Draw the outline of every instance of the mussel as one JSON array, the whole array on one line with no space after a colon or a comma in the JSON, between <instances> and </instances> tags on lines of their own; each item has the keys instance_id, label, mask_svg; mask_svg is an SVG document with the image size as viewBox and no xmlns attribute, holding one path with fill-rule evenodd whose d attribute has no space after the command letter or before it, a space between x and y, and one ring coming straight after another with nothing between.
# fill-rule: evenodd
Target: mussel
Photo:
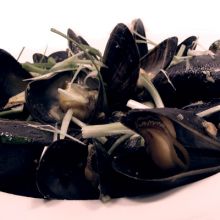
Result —
<instances>
[{"instance_id":1,"label":"mussel","mask_svg":"<svg viewBox=\"0 0 220 220\"><path fill-rule=\"evenodd\" d=\"M10 54L4 50L0 48L0 108L4 107L4 106L7 102L9 98L25 90L28 83L22 80L32 77L29 72L22 68L21 64Z\"/></svg>"},{"instance_id":2,"label":"mussel","mask_svg":"<svg viewBox=\"0 0 220 220\"><path fill-rule=\"evenodd\" d=\"M172 61L177 49L178 38L176 37L172 37L163 41L155 47L144 57L141 59L145 59L144 66L142 66L142 68L145 72L146 74L151 75L151 78L155 77L160 71L161 69L165 70L169 65L171 62Z\"/></svg>"},{"instance_id":3,"label":"mussel","mask_svg":"<svg viewBox=\"0 0 220 220\"><path fill-rule=\"evenodd\" d=\"M182 46L184 47L184 49L182 53L181 56L187 56L188 54L189 49L192 50L194 49L195 51L197 44L197 37L195 36L191 36L187 38L178 45L177 50L177 54Z\"/></svg>"},{"instance_id":4,"label":"mussel","mask_svg":"<svg viewBox=\"0 0 220 220\"><path fill-rule=\"evenodd\" d=\"M77 53L81 52L81 49L75 45L75 43L70 40L72 40L76 42L77 44L89 46L89 44L82 36L78 36L73 30L69 28L67 31L67 35L69 39L68 40L68 45L73 54L77 54ZM82 58L86 58L85 54L83 55L79 56Z\"/></svg>"},{"instance_id":5,"label":"mussel","mask_svg":"<svg viewBox=\"0 0 220 220\"><path fill-rule=\"evenodd\" d=\"M8 98L25 90L25 109L33 117L28 117L29 122L18 121L0 120L0 190L21 195L51 199L102 199L117 198L127 196L136 196L168 189L202 179L220 171L220 133L218 128L220 120L219 113L215 113L202 118L201 112L212 106L219 106L219 70L220 59L217 42L209 48L216 54L193 57L181 57L181 62L176 64L174 59L178 58L178 51L182 48L181 56L187 56L189 51L196 48L196 36L191 36L178 45L178 37L167 38L148 52L144 26L140 18L133 21L131 31L125 24L118 23L111 33L105 49L103 59L99 59L101 55L82 38L69 29L67 33L68 45L70 50L57 52L47 56L37 53L33 55L34 64L30 67L42 68L46 76L39 76L28 83L22 79L31 78L30 74L7 52L0 50L1 92L0 109L7 102ZM146 101L150 92L146 91L143 79L153 83L161 96L166 108L145 109L128 111L127 102L130 98ZM101 122L115 122L121 129L120 134L114 134L110 138L108 133L97 137L85 137L79 127L83 127L87 124L95 124ZM201 105L194 105L190 103L201 100L207 103ZM13 89L9 88L9 84L13 84Z\"/></svg>"},{"instance_id":6,"label":"mussel","mask_svg":"<svg viewBox=\"0 0 220 220\"><path fill-rule=\"evenodd\" d=\"M22 121L1 119L0 122L0 155L1 153L0 162L0 190L11 193L21 195L32 197L41 197L41 196L36 187L35 180L35 171L42 152L45 145L51 144L53 140L53 136L50 132L42 131L36 128L39 124L31 122L26 122ZM31 126L36 126L35 128Z\"/></svg>"},{"instance_id":7,"label":"mussel","mask_svg":"<svg viewBox=\"0 0 220 220\"><path fill-rule=\"evenodd\" d=\"M119 23L112 31L106 46L103 57L103 62L105 66L101 68L100 72L104 81L106 85L106 91L108 100L109 108L112 110L118 110L122 108L126 104L128 100L132 95L135 89L139 74L139 55L136 43L133 36L131 32L125 24Z\"/></svg>"},{"instance_id":8,"label":"mussel","mask_svg":"<svg viewBox=\"0 0 220 220\"><path fill-rule=\"evenodd\" d=\"M204 101L206 102L214 98L218 98L220 93L219 88L219 72L220 56L216 55L213 57L209 55L203 55L201 56L196 56L188 59L177 64L172 66L166 70L167 75L172 83L172 85L168 82L167 77L161 72L153 79L153 83L161 95L162 99L167 107L182 107L191 103L198 101Z\"/></svg>"},{"instance_id":9,"label":"mussel","mask_svg":"<svg viewBox=\"0 0 220 220\"><path fill-rule=\"evenodd\" d=\"M121 122L129 128L137 132L138 136L125 142L110 155L106 152L103 153L103 149L99 148L98 161L99 166L102 171L100 175L100 179L102 187L104 193L113 197L137 195L163 190L175 187L201 179L214 174L220 171L220 140L212 134L206 125L207 122L193 113L179 109L167 108L162 109L142 110L131 110L126 116L122 118Z\"/></svg>"},{"instance_id":10,"label":"mussel","mask_svg":"<svg viewBox=\"0 0 220 220\"><path fill-rule=\"evenodd\" d=\"M88 163L87 161L89 156L89 150L88 146L69 140L61 140L55 142L49 146L43 155L37 169L37 178L36 182L39 190L43 197L49 199L99 199L99 192L98 188L95 183L96 181L94 183L90 180L87 167Z\"/></svg>"},{"instance_id":11,"label":"mussel","mask_svg":"<svg viewBox=\"0 0 220 220\"><path fill-rule=\"evenodd\" d=\"M138 50L140 58L140 65L141 67L145 65L146 65L145 62L146 59L144 59L148 53L148 48L146 36L144 25L141 19L136 19L132 21L131 26L131 30L133 34L135 41L137 45Z\"/></svg>"},{"instance_id":12,"label":"mussel","mask_svg":"<svg viewBox=\"0 0 220 220\"><path fill-rule=\"evenodd\" d=\"M78 74L76 78L76 82L72 83L71 81L75 72L72 71L58 72L46 79L37 80L30 83L26 91L26 103L29 110L31 114L35 119L44 123L60 123L68 109L73 109L73 115L77 117L82 120L91 120L96 113L96 109L100 106L97 104L99 89L99 83L95 80L96 83L91 84L92 78L89 87L86 84L89 79L88 74L89 73L87 69L82 69Z\"/></svg>"},{"instance_id":13,"label":"mussel","mask_svg":"<svg viewBox=\"0 0 220 220\"><path fill-rule=\"evenodd\" d=\"M170 108L163 108L165 109L141 110L134 110L128 113L126 117L122 118L122 122L131 129L133 129L143 137L148 151L152 159L157 167L165 171L169 174L169 172L178 172L179 169L186 172L192 169L202 169L208 167L203 167L205 163L210 163L211 166L216 166L220 162L219 157L211 163L212 159L204 161L190 161L194 159L194 155L189 154L192 151L201 151L200 154L204 151L220 152L220 143L214 133L212 134L207 126L208 122L191 112L187 112L183 110ZM166 153L168 157L166 159L165 155Z\"/></svg>"},{"instance_id":14,"label":"mussel","mask_svg":"<svg viewBox=\"0 0 220 220\"><path fill-rule=\"evenodd\" d=\"M220 40L217 40L211 44L209 48L209 50L216 54L219 53L220 47Z\"/></svg>"},{"instance_id":15,"label":"mussel","mask_svg":"<svg viewBox=\"0 0 220 220\"><path fill-rule=\"evenodd\" d=\"M34 64L35 63L46 63L49 61L47 60L51 58L56 62L60 62L68 58L68 52L66 51L56 51L58 52L54 52L52 53L48 56L45 55L40 53L34 53L32 57L33 57Z\"/></svg>"}]
</instances>

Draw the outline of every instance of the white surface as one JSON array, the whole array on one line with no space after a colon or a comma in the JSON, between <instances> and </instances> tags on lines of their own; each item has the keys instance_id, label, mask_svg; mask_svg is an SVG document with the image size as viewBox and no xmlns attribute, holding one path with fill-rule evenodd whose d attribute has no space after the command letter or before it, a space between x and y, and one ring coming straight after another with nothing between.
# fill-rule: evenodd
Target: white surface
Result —
<instances>
[{"instance_id":1,"label":"white surface","mask_svg":"<svg viewBox=\"0 0 220 220\"><path fill-rule=\"evenodd\" d=\"M0 219L9 220L7 219L26 220L70 220L74 219L81 220L94 220L116 220L121 219L132 220L136 219L141 220L162 220L219 220L220 216L220 211L219 207L220 201L220 174L218 174L213 176L192 184L152 196L136 199L122 199L114 200L106 204L104 204L99 201L50 201L46 202L42 200L10 195L11 194L0 193L0 205L1 209L0 214Z\"/></svg>"},{"instance_id":2,"label":"white surface","mask_svg":"<svg viewBox=\"0 0 220 220\"><path fill-rule=\"evenodd\" d=\"M122 22L128 24L135 18L141 18L145 25L148 37L158 43L167 37L176 35L181 40L191 35L195 35L200 37L200 41L206 48L214 41L220 38L220 28L219 5L218 1L194 1L190 0L180 1L163 0L141 1L137 0L133 1L121 1L117 0L105 1L100 1L94 0L84 1L64 0L60 1L56 0L51 1L40 0L36 1L24 0L9 0L1 2L0 23L0 47L10 52L16 57L19 53L22 47L26 47L21 59L23 61L30 59L32 52L43 52L48 44L48 52L58 49L63 49L67 47L66 40L50 32L50 28L53 27L65 32L68 27L72 28L77 33L85 37L91 45L98 48L103 51L109 35L111 31L117 23ZM199 182L189 185L154 196L146 197L142 199L122 199L103 204L98 201L58 201L44 202L40 200L14 196L8 194L0 193L0 219L32 220L57 219L67 220L72 219L93 219L98 220L137 219L154 220L158 219L181 220L214 220L220 219L220 174L218 174Z\"/></svg>"},{"instance_id":3,"label":"white surface","mask_svg":"<svg viewBox=\"0 0 220 220\"><path fill-rule=\"evenodd\" d=\"M180 41L191 35L195 35L200 37L200 42L207 47L215 40L220 38L219 17L219 4L218 0L201 1L183 0L185 1L165 0L153 0L149 1L139 0L130 1L116 0L83 0L79 1L69 0L40 0L36 1L30 0L8 0L1 3L0 24L0 48L4 48L17 57L22 47L27 47L20 59L23 61L29 58L33 51L43 52L48 45L48 52L55 49L64 49L67 45L65 39L50 32L51 27L58 29L65 33L68 27L72 28L77 33L85 37L91 45L98 48L103 51L110 33L117 23L122 22L128 24L135 18L141 18L146 26L147 37L158 43L166 38L174 35L178 36Z\"/></svg>"}]
</instances>

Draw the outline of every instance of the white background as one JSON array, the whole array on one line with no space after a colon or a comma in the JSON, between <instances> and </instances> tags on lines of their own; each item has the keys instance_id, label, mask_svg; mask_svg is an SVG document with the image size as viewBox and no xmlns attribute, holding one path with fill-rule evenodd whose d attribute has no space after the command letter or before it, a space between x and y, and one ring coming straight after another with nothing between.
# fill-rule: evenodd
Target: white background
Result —
<instances>
[{"instance_id":1,"label":"white background","mask_svg":"<svg viewBox=\"0 0 220 220\"><path fill-rule=\"evenodd\" d=\"M25 0L16 1L8 0L0 3L0 47L11 53L16 57L24 45L26 48L21 58L21 61L30 60L33 52L43 52L48 45L48 52L59 49L64 49L67 47L66 40L50 32L50 28L53 27L64 32L70 27L76 32L84 37L93 46L103 51L109 35L111 31L117 23L122 22L128 24L135 18L141 18L145 25L147 36L156 42L159 42L168 37L174 36L178 36L180 41L191 35L199 36L200 42L207 48L214 41L220 38L220 3L211 0L207 1L192 1L187 0L183 1L160 0L142 1L137 0L129 1L121 1L117 0L103 1L92 0L88 1L78 0L79 1L57 0L48 1L44 0L31 1ZM68 201L54 201L46 203L42 201L14 196L2 193L0 195L0 219L54 219L52 220L60 219L64 220L71 219L94 219L98 220L117 219L166 219L211 220L220 219L220 174L214 176L193 184L158 195L136 200L121 199L107 204L103 204L98 201L94 202Z\"/></svg>"},{"instance_id":2,"label":"white background","mask_svg":"<svg viewBox=\"0 0 220 220\"><path fill-rule=\"evenodd\" d=\"M65 49L67 46L65 39L50 32L50 28L53 27L66 33L67 28L71 28L77 33L81 35L93 46L103 51L110 33L117 23L122 22L128 24L135 18L141 18L145 25L147 37L158 43L168 37L174 36L178 36L180 41L191 35L199 36L201 44L207 47L215 40L220 39L220 27L219 4L217 0L201 1L193 1L189 0L181 1L168 0L164 1L156 0L147 1L141 0L128 1L112 0L108 1L88 0L39 0L35 1L29 0L8 0L0 4L0 47L11 52L14 56L18 55L23 45L27 48L20 60L24 61L34 52L43 52L48 45L49 51L60 49Z\"/></svg>"}]
</instances>

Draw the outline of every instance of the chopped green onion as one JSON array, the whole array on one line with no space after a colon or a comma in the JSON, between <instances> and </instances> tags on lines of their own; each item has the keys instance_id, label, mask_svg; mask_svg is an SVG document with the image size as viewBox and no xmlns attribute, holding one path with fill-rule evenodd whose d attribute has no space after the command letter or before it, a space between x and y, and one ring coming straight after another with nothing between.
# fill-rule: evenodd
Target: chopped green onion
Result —
<instances>
[{"instance_id":1,"label":"chopped green onion","mask_svg":"<svg viewBox=\"0 0 220 220\"><path fill-rule=\"evenodd\" d=\"M3 111L0 112L0 117L5 117L6 116L15 114L23 112L23 105L21 105L16 107L15 107L9 110Z\"/></svg>"},{"instance_id":2,"label":"chopped green onion","mask_svg":"<svg viewBox=\"0 0 220 220\"><path fill-rule=\"evenodd\" d=\"M85 127L86 126L88 125L86 124L75 117L73 116L71 120L72 120L72 122L79 126L81 128ZM107 139L104 137L99 137L97 138L96 138L99 142L103 144L106 143Z\"/></svg>"},{"instance_id":3,"label":"chopped green onion","mask_svg":"<svg viewBox=\"0 0 220 220\"><path fill-rule=\"evenodd\" d=\"M116 123L112 123L101 125L87 125L89 126L82 127L82 134L83 138L91 138L102 137L115 135L122 134L135 134L135 132L129 129L123 125L119 122L114 122Z\"/></svg>"},{"instance_id":4,"label":"chopped green onion","mask_svg":"<svg viewBox=\"0 0 220 220\"><path fill-rule=\"evenodd\" d=\"M208 115L210 115L216 112L219 112L220 110L220 105L219 105L212 107L196 114L200 117L204 117Z\"/></svg>"},{"instance_id":5,"label":"chopped green onion","mask_svg":"<svg viewBox=\"0 0 220 220\"><path fill-rule=\"evenodd\" d=\"M72 117L73 113L74 110L71 108L69 109L68 109L62 121L61 130L61 132L60 139L64 139L67 133L67 132L69 125L70 122Z\"/></svg>"},{"instance_id":6,"label":"chopped green onion","mask_svg":"<svg viewBox=\"0 0 220 220\"><path fill-rule=\"evenodd\" d=\"M67 134L62 133L61 130L58 129L50 125L38 125L28 124L27 126L37 129L50 132L53 133L57 133L63 135L64 135L70 139L83 145L86 145L83 142L72 136Z\"/></svg>"},{"instance_id":7,"label":"chopped green onion","mask_svg":"<svg viewBox=\"0 0 220 220\"><path fill-rule=\"evenodd\" d=\"M154 101L157 108L164 108L164 105L162 100L158 92L151 81L147 78L146 74L142 74L142 72L140 72L138 82L138 84L142 86L148 90L152 97ZM144 71L143 69L142 71Z\"/></svg>"},{"instance_id":8,"label":"chopped green onion","mask_svg":"<svg viewBox=\"0 0 220 220\"><path fill-rule=\"evenodd\" d=\"M22 47L22 48L17 58L17 60L18 62L20 58L25 48L26 47Z\"/></svg>"},{"instance_id":9,"label":"chopped green onion","mask_svg":"<svg viewBox=\"0 0 220 220\"><path fill-rule=\"evenodd\" d=\"M129 99L126 106L132 109L149 109L153 107L151 106L149 106L145 104L143 104L134 100L130 99L130 101Z\"/></svg>"}]
</instances>

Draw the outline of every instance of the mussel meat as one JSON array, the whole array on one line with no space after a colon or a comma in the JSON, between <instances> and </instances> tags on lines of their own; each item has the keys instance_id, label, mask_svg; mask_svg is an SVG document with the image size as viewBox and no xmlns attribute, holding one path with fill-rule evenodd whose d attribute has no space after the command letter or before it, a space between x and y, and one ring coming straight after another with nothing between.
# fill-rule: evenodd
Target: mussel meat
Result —
<instances>
[{"instance_id":1,"label":"mussel meat","mask_svg":"<svg viewBox=\"0 0 220 220\"><path fill-rule=\"evenodd\" d=\"M86 84L85 85L88 73L88 70L82 69L78 74L76 78L76 82L72 83L71 82L74 72L70 71L63 72L59 72L46 79L37 80L30 83L26 91L26 100L27 106L30 111L31 115L37 120L46 123L60 123L68 109L73 109L73 115L77 117L82 120L91 120L96 112L97 103L98 97L99 84L93 83L93 86L98 86L95 88L89 88Z\"/></svg>"},{"instance_id":2,"label":"mussel meat","mask_svg":"<svg viewBox=\"0 0 220 220\"><path fill-rule=\"evenodd\" d=\"M201 179L214 174L220 171L220 141L215 137L211 136L205 125L205 121L191 112L177 109L163 108L165 109L139 110L131 110L126 116L122 118L122 123L135 131L142 136L136 137L135 141L129 140L124 143L117 149L114 152L111 156L99 149L98 162L102 164L102 171L100 175L100 180L104 193L114 197L123 196L138 195L155 191L163 190L175 187ZM105 172L106 170L109 174L109 177ZM139 138L143 138L144 142Z\"/></svg>"}]
</instances>

